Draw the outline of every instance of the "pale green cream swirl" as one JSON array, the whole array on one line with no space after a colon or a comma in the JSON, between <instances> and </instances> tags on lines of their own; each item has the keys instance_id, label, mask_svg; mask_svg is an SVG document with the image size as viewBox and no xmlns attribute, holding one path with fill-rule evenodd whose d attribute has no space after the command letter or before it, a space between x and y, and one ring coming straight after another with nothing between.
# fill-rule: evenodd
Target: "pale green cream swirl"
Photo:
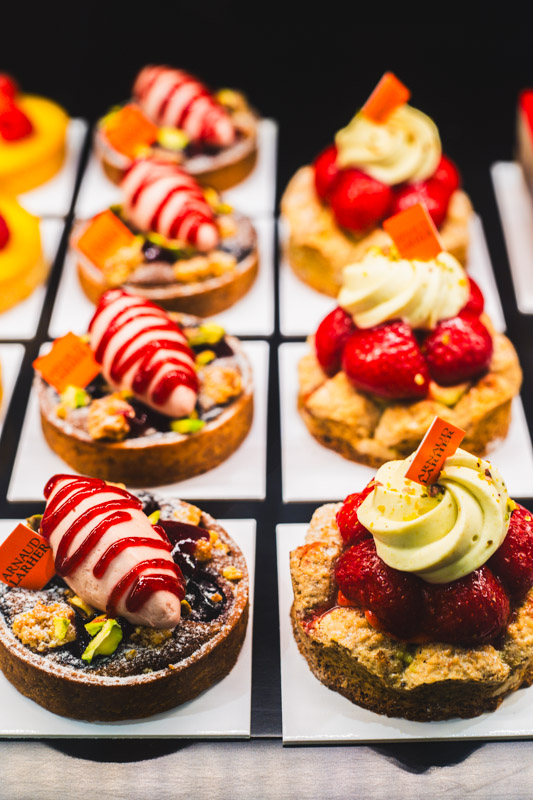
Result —
<instances>
[{"instance_id":1,"label":"pale green cream swirl","mask_svg":"<svg viewBox=\"0 0 533 800\"><path fill-rule=\"evenodd\" d=\"M507 533L512 502L499 472L487 461L459 449L446 460L435 485L429 489L404 477L414 454L405 460L387 462L377 471L375 488L358 509L358 519L374 536L378 554L389 566L402 571L413 572L430 583L444 583L461 578L484 564L501 544Z\"/></svg>"},{"instance_id":2,"label":"pale green cream swirl","mask_svg":"<svg viewBox=\"0 0 533 800\"><path fill-rule=\"evenodd\" d=\"M456 316L467 301L469 294L468 281L462 266L450 253L442 252L432 261L421 261L396 258L391 254L386 254L378 248L371 248L360 262L345 267L343 271L343 285L338 296L338 302L353 318L356 325L361 328L369 328L388 320L402 319L415 328L432 329L438 321Z\"/></svg>"},{"instance_id":3,"label":"pale green cream swirl","mask_svg":"<svg viewBox=\"0 0 533 800\"><path fill-rule=\"evenodd\" d=\"M394 110L384 123L375 123L366 117L359 111L348 125L337 133L335 139L338 151L337 162L341 168L356 167L389 186L403 182L424 180L434 173L439 163L441 155L441 144L438 130L434 122L422 112L406 104Z\"/></svg>"}]
</instances>

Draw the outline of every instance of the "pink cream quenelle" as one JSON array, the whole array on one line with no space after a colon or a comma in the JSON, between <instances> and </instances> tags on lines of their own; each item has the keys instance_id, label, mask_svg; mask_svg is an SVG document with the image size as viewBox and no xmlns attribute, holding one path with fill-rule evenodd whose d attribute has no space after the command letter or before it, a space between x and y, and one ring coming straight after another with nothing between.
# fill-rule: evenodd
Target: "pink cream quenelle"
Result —
<instances>
[{"instance_id":1,"label":"pink cream quenelle","mask_svg":"<svg viewBox=\"0 0 533 800\"><path fill-rule=\"evenodd\" d=\"M188 417L194 409L198 393L198 381L194 364L194 356L181 329L161 308L140 297L131 295L119 289L106 291L102 297L89 327L91 348L102 367L102 374L114 389L132 391L142 402L159 412L173 418Z\"/></svg>"},{"instance_id":2,"label":"pink cream quenelle","mask_svg":"<svg viewBox=\"0 0 533 800\"><path fill-rule=\"evenodd\" d=\"M132 93L146 115L159 125L169 126L182 129L194 140L200 140L212 145L224 147L232 144L236 137L235 128L229 115L222 105L216 101L205 85L187 72L165 66L147 66L138 74Z\"/></svg>"},{"instance_id":3,"label":"pink cream quenelle","mask_svg":"<svg viewBox=\"0 0 533 800\"><path fill-rule=\"evenodd\" d=\"M121 186L123 194L123 211L127 219L141 231L154 231L170 239L179 239L196 248L201 252L209 252L217 246L220 238L213 212L206 200L202 190L194 179L178 166L163 159L150 159L142 158L133 162L122 181Z\"/></svg>"},{"instance_id":4,"label":"pink cream quenelle","mask_svg":"<svg viewBox=\"0 0 533 800\"><path fill-rule=\"evenodd\" d=\"M60 474L49 479L44 491L47 503L41 524L41 533L48 541L53 551L57 573L86 602L113 617L120 615L134 624L166 629L175 627L180 622L181 602L185 595L185 582L180 569L174 562L170 552L172 547L163 529L157 525L152 525L142 510L142 503L126 490L99 479Z\"/></svg>"}]
</instances>

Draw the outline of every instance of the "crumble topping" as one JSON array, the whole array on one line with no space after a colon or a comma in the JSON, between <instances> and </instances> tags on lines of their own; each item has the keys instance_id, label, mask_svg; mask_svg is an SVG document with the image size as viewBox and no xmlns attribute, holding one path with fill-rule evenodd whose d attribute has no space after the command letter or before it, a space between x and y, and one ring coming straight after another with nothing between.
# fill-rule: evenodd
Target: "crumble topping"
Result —
<instances>
[{"instance_id":1,"label":"crumble topping","mask_svg":"<svg viewBox=\"0 0 533 800\"><path fill-rule=\"evenodd\" d=\"M199 402L203 408L209 408L219 405L223 405L227 403L232 399L240 395L242 391L242 380L240 372L235 365L216 363L211 365L209 364L201 368L199 372L200 383Z\"/></svg>"},{"instance_id":2,"label":"crumble topping","mask_svg":"<svg viewBox=\"0 0 533 800\"><path fill-rule=\"evenodd\" d=\"M76 639L76 630L74 624L74 611L67 605L59 602L48 605L38 602L31 610L17 615L13 621L13 632L24 645L41 652L64 645Z\"/></svg>"},{"instance_id":3,"label":"crumble topping","mask_svg":"<svg viewBox=\"0 0 533 800\"><path fill-rule=\"evenodd\" d=\"M128 419L136 415L131 405L124 400L119 392L116 392L93 401L89 408L87 419L88 432L93 440L108 439L115 441L121 441L126 437L130 430Z\"/></svg>"}]
</instances>

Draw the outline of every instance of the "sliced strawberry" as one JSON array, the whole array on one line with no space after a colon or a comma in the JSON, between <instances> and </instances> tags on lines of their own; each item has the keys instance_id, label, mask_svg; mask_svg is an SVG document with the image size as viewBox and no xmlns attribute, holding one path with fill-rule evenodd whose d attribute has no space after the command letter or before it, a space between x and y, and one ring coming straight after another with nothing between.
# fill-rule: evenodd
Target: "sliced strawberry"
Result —
<instances>
[{"instance_id":1,"label":"sliced strawberry","mask_svg":"<svg viewBox=\"0 0 533 800\"><path fill-rule=\"evenodd\" d=\"M9 99L0 95L0 136L7 141L13 141L21 139L31 134L33 130L33 126L27 115Z\"/></svg>"},{"instance_id":2,"label":"sliced strawberry","mask_svg":"<svg viewBox=\"0 0 533 800\"><path fill-rule=\"evenodd\" d=\"M450 194L444 186L433 178L428 180L405 185L395 190L391 210L391 215L401 212L418 203L424 204L437 227L441 226L446 216Z\"/></svg>"},{"instance_id":3,"label":"sliced strawberry","mask_svg":"<svg viewBox=\"0 0 533 800\"><path fill-rule=\"evenodd\" d=\"M336 164L337 154L337 148L333 143L319 154L314 162L314 168L315 186L317 193L321 199L325 200L329 199L335 181L340 171Z\"/></svg>"},{"instance_id":4,"label":"sliced strawberry","mask_svg":"<svg viewBox=\"0 0 533 800\"><path fill-rule=\"evenodd\" d=\"M346 343L356 328L352 318L342 307L338 307L327 315L318 327L315 337L315 347L317 358L323 370L331 376L337 373L341 366L342 353Z\"/></svg>"},{"instance_id":5,"label":"sliced strawberry","mask_svg":"<svg viewBox=\"0 0 533 800\"><path fill-rule=\"evenodd\" d=\"M6 246L9 241L10 237L10 232L6 222L4 218L0 214L0 251Z\"/></svg>"},{"instance_id":6,"label":"sliced strawberry","mask_svg":"<svg viewBox=\"0 0 533 800\"><path fill-rule=\"evenodd\" d=\"M427 396L429 381L428 368L417 341L409 325L401 321L397 321L365 330L356 330L349 339L344 349L342 360L342 366L348 378L356 388L389 399L419 399Z\"/></svg>"},{"instance_id":7,"label":"sliced strawberry","mask_svg":"<svg viewBox=\"0 0 533 800\"><path fill-rule=\"evenodd\" d=\"M443 155L435 172L432 176L432 180L436 181L442 185L450 195L459 188L461 181L459 172L455 164L450 159Z\"/></svg>"},{"instance_id":8,"label":"sliced strawberry","mask_svg":"<svg viewBox=\"0 0 533 800\"><path fill-rule=\"evenodd\" d=\"M431 377L435 382L443 386L454 385L478 377L489 368L493 350L492 337L477 315L470 312L462 312L460 316L440 322L424 341L423 348Z\"/></svg>"},{"instance_id":9,"label":"sliced strawberry","mask_svg":"<svg viewBox=\"0 0 533 800\"><path fill-rule=\"evenodd\" d=\"M335 569L335 576L340 590L343 595L363 610L372 612L385 630L400 638L408 638L418 633L421 629L420 610L422 606L422 592L420 580L414 575L393 569L384 563L377 554L373 537L362 541L346 550L337 561Z\"/></svg>"},{"instance_id":10,"label":"sliced strawberry","mask_svg":"<svg viewBox=\"0 0 533 800\"><path fill-rule=\"evenodd\" d=\"M336 520L341 536L345 545L352 544L361 540L367 538L371 535L367 529L358 521L357 510L366 497L371 493L374 487L374 479L361 492L348 495L345 500L341 508L337 513Z\"/></svg>"},{"instance_id":11,"label":"sliced strawberry","mask_svg":"<svg viewBox=\"0 0 533 800\"><path fill-rule=\"evenodd\" d=\"M472 278L468 277L470 294L467 302L460 313L471 313L480 316L484 309L484 297L478 285Z\"/></svg>"},{"instance_id":12,"label":"sliced strawberry","mask_svg":"<svg viewBox=\"0 0 533 800\"><path fill-rule=\"evenodd\" d=\"M18 87L16 83L12 77L6 73L0 73L0 95L14 99L18 92Z\"/></svg>"},{"instance_id":13,"label":"sliced strawberry","mask_svg":"<svg viewBox=\"0 0 533 800\"><path fill-rule=\"evenodd\" d=\"M468 575L451 583L439 584L424 583L423 590L425 610L425 620L426 631L434 640L468 646L481 644L491 641L503 632L510 615L510 606L509 599L499 579L485 565Z\"/></svg>"},{"instance_id":14,"label":"sliced strawberry","mask_svg":"<svg viewBox=\"0 0 533 800\"><path fill-rule=\"evenodd\" d=\"M512 596L521 598L533 585L533 514L519 504L512 513L507 534L503 542L488 562L490 569L498 576Z\"/></svg>"},{"instance_id":15,"label":"sliced strawberry","mask_svg":"<svg viewBox=\"0 0 533 800\"><path fill-rule=\"evenodd\" d=\"M393 198L393 194L390 187L374 179L360 170L350 168L341 171L334 184L330 199L332 209L337 222L341 226L357 233L362 233L374 227L384 218L388 215Z\"/></svg>"}]
</instances>

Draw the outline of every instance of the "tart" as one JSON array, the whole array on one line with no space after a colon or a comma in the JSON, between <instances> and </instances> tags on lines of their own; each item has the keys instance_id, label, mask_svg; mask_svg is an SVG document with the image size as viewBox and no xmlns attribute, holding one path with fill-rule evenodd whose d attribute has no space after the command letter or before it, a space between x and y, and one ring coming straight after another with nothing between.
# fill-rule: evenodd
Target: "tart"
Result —
<instances>
[{"instance_id":1,"label":"tart","mask_svg":"<svg viewBox=\"0 0 533 800\"><path fill-rule=\"evenodd\" d=\"M124 145L121 138L117 139L116 130L124 124L124 106L116 107L99 121L95 137L95 149L107 175L115 183L119 183L139 150L162 156L182 166L203 184L221 191L229 188L242 181L254 168L257 157L257 117L242 94L231 89L222 89L213 94L198 80L184 71L164 66L150 66L143 68L135 80L131 104L126 107L128 115L135 115L139 109L153 127L143 126L147 131L142 142L133 147Z\"/></svg>"},{"instance_id":2,"label":"tart","mask_svg":"<svg viewBox=\"0 0 533 800\"><path fill-rule=\"evenodd\" d=\"M102 294L114 285L154 301L170 310L206 316L222 312L243 297L253 284L258 270L257 235L250 221L221 202L215 190L201 190L195 180L184 173L181 168L160 159L141 159L134 162L122 183L123 203L110 211L128 230L131 240L129 245L110 255L105 261L97 263L90 253L83 250L83 235L93 222L82 223L75 230L72 242L78 258L77 269L82 288L92 302L97 303Z\"/></svg>"},{"instance_id":3,"label":"tart","mask_svg":"<svg viewBox=\"0 0 533 800\"><path fill-rule=\"evenodd\" d=\"M522 375L515 348L503 334L496 333L483 311L484 303L480 290L451 255L443 252L431 262L401 259L393 248L385 251L374 248L361 261L346 268L338 307L323 320L299 365L298 409L309 431L322 444L347 458L376 468L390 459L406 457L418 446L435 414L466 430L465 447L482 456L492 443L506 436L510 423L512 401L520 390Z\"/></svg>"},{"instance_id":4,"label":"tart","mask_svg":"<svg viewBox=\"0 0 533 800\"><path fill-rule=\"evenodd\" d=\"M336 297L342 282L342 271L345 266L361 259L371 246L386 247L392 241L380 225L384 219L419 202L425 203L440 232L445 249L464 264L467 256L468 240L468 224L472 211L470 200L460 188L460 175L454 164L442 154L439 133L433 121L420 111L404 103L381 123L373 123L360 110L348 125L336 134L335 143L318 156L314 163L298 170L289 183L282 198L282 214L288 233L286 248L288 262L298 277L319 292Z\"/></svg>"},{"instance_id":5,"label":"tart","mask_svg":"<svg viewBox=\"0 0 533 800\"><path fill-rule=\"evenodd\" d=\"M5 75L0 75L0 192L10 194L18 194L31 190L52 178L62 167L65 156L65 141L69 118L65 111L53 101L37 96L22 94L12 79Z\"/></svg>"},{"instance_id":6,"label":"tart","mask_svg":"<svg viewBox=\"0 0 533 800\"><path fill-rule=\"evenodd\" d=\"M15 200L4 196L0 196L0 312L5 311L28 297L45 279L47 272L47 266L42 251L39 224L38 220L21 207Z\"/></svg>"},{"instance_id":7,"label":"tart","mask_svg":"<svg viewBox=\"0 0 533 800\"><path fill-rule=\"evenodd\" d=\"M418 721L444 720L455 717L472 717L496 709L508 694L533 682L533 526L531 513L507 498L505 486L491 464L460 450L446 460L437 483L425 488L405 477L406 461L387 462L363 492L351 495L342 503L324 505L315 512L304 545L291 552L291 572L294 594L291 618L298 647L316 678L354 703L380 714ZM473 523L461 529L461 514Z\"/></svg>"},{"instance_id":8,"label":"tart","mask_svg":"<svg viewBox=\"0 0 533 800\"><path fill-rule=\"evenodd\" d=\"M84 389L70 386L61 394L38 375L35 379L44 436L50 446L67 464L81 473L134 486L165 484L186 479L205 472L220 464L238 448L250 430L253 416L253 388L251 367L238 340L226 335L222 327L185 315L169 315L151 303L118 290L111 290L102 299L91 324L89 340L103 371ZM126 351L120 344L128 340Z\"/></svg>"},{"instance_id":9,"label":"tart","mask_svg":"<svg viewBox=\"0 0 533 800\"><path fill-rule=\"evenodd\" d=\"M113 581L138 558L130 536L141 530L159 545L158 558L138 569L123 615L120 603L114 611L97 606L79 592L92 585L92 596L102 590L86 577L91 574L93 551L85 552L84 561L73 570L64 567L51 537L57 573L40 591L0 584L0 668L18 691L56 714L89 721L110 721L142 718L160 713L192 699L228 674L236 661L247 631L249 576L243 554L222 527L206 513L188 503L144 492L134 496L124 490L95 480L56 475L52 482L68 485L81 500L74 508L98 504L99 521L114 516L109 510L121 503L122 514L131 518L109 528L93 549L120 545L120 537L130 545L115 557ZM146 609L166 613L174 603L176 613L164 624L148 624ZM130 598L140 591L143 586L144 598L137 613L129 612ZM96 528L91 520L77 534L83 540ZM127 566L120 562L126 552ZM110 501L105 508L101 498Z\"/></svg>"}]
</instances>

